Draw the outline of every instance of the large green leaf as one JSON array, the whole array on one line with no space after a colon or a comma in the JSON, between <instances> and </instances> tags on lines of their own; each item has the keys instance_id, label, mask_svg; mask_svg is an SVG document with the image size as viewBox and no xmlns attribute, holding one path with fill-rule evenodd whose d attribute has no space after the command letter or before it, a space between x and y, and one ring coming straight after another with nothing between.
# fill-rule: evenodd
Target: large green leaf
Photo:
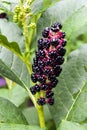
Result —
<instances>
[{"instance_id":1,"label":"large green leaf","mask_svg":"<svg viewBox=\"0 0 87 130\"><path fill-rule=\"evenodd\" d=\"M25 44L23 34L21 30L15 23L8 21L5 19L0 19L0 31L2 35L6 36L9 42L17 42L19 46L20 49L21 47L21 51L23 51L25 47L24 42Z\"/></svg>"},{"instance_id":2,"label":"large green leaf","mask_svg":"<svg viewBox=\"0 0 87 130\"><path fill-rule=\"evenodd\" d=\"M28 121L30 125L39 125L39 121L37 112L35 108L36 107L31 107L29 108L25 108L23 111L23 113L27 120L27 123ZM45 122L47 122L52 119L51 113L50 112L47 106L44 107L45 112L44 110L45 120Z\"/></svg>"},{"instance_id":3,"label":"large green leaf","mask_svg":"<svg viewBox=\"0 0 87 130\"><path fill-rule=\"evenodd\" d=\"M66 33L66 36L67 40L72 39L70 38L74 37L74 33L75 35L78 30L81 31L80 29L86 25L87 25L87 6L83 5L85 6L82 7L70 17L68 18L64 24L63 29Z\"/></svg>"},{"instance_id":4,"label":"large green leaf","mask_svg":"<svg viewBox=\"0 0 87 130\"><path fill-rule=\"evenodd\" d=\"M30 11L35 15L36 15L45 11L48 7L52 6L55 2L58 2L58 0L34 0L34 1L31 6L32 10Z\"/></svg>"},{"instance_id":5,"label":"large green leaf","mask_svg":"<svg viewBox=\"0 0 87 130\"><path fill-rule=\"evenodd\" d=\"M62 73L61 74L59 78L59 83L55 89L54 91L55 95L55 103L52 108L51 106L50 109L56 124L58 127L58 124L62 121L60 120L67 119L65 120L75 121L80 123L84 122L87 118L87 103L86 105L87 99L87 71L85 71L85 66L87 66L87 44L86 44L82 46L77 50L72 52L68 58L68 61L64 64Z\"/></svg>"},{"instance_id":6,"label":"large green leaf","mask_svg":"<svg viewBox=\"0 0 87 130\"><path fill-rule=\"evenodd\" d=\"M74 122L64 121L63 120L60 126L57 130L87 130L87 126L84 126Z\"/></svg>"},{"instance_id":7,"label":"large green leaf","mask_svg":"<svg viewBox=\"0 0 87 130\"><path fill-rule=\"evenodd\" d=\"M2 47L0 51L0 71L1 75L2 75L14 81L24 87L29 86L30 82L29 74L27 69L24 63L16 56L8 50L3 47Z\"/></svg>"},{"instance_id":8,"label":"large green leaf","mask_svg":"<svg viewBox=\"0 0 87 130\"><path fill-rule=\"evenodd\" d=\"M20 106L25 100L28 96L27 91L26 93L25 89L18 85L14 86L13 85L11 89L3 88L4 87L0 88L0 97L2 97L9 100L10 101L17 106Z\"/></svg>"},{"instance_id":9,"label":"large green leaf","mask_svg":"<svg viewBox=\"0 0 87 130\"><path fill-rule=\"evenodd\" d=\"M20 57L22 57L22 54L18 45L16 42L9 42L5 36L0 34L0 45L4 46L5 47Z\"/></svg>"},{"instance_id":10,"label":"large green leaf","mask_svg":"<svg viewBox=\"0 0 87 130\"><path fill-rule=\"evenodd\" d=\"M46 129L42 129L38 126L34 126L24 125L20 124L22 125L18 124L9 124L3 123L1 124L0 125L0 130L44 130Z\"/></svg>"},{"instance_id":11,"label":"large green leaf","mask_svg":"<svg viewBox=\"0 0 87 130\"><path fill-rule=\"evenodd\" d=\"M2 75L9 78L10 79L14 81L22 86L27 87L25 86L29 86L30 81L29 78L29 74L27 69L24 63L14 54L10 51L4 47L1 47L0 50L0 71L1 75ZM14 41L18 43L21 49L22 52L24 49L24 39L22 33L22 32L17 26L17 25L11 22L9 22L6 20L0 20L0 29L2 34L6 36L9 42L13 42Z\"/></svg>"},{"instance_id":12,"label":"large green leaf","mask_svg":"<svg viewBox=\"0 0 87 130\"><path fill-rule=\"evenodd\" d=\"M21 112L20 112L16 106L9 101L5 99L0 97L0 122L3 123L10 123L23 124L27 124L27 122L25 118Z\"/></svg>"},{"instance_id":13,"label":"large green leaf","mask_svg":"<svg viewBox=\"0 0 87 130\"><path fill-rule=\"evenodd\" d=\"M38 34L37 38L39 38L41 36L42 32L42 31L46 26L50 26L53 23L57 21L63 23L63 31L67 32L66 33L67 39L69 39L69 40L76 35L77 30L78 31L82 31L80 30L83 26L85 28L86 23L87 25L87 0L78 0L80 1L76 0L78 1L74 0L73 1L71 0L63 0L59 2L55 2L57 3L49 8L48 9L46 12L44 12L38 22L38 26L37 33Z\"/></svg>"}]
</instances>

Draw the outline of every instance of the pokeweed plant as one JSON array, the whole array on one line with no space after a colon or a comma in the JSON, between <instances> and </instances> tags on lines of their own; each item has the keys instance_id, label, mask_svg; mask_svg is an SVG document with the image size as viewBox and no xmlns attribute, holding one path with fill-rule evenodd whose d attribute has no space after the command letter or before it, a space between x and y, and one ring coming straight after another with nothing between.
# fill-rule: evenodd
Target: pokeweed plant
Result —
<instances>
[{"instance_id":1,"label":"pokeweed plant","mask_svg":"<svg viewBox=\"0 0 87 130\"><path fill-rule=\"evenodd\" d=\"M76 130L87 130L87 121L86 123L87 115L87 103L86 105L87 99L87 44L82 45L85 41L78 43L78 35L86 35L87 15L87 0L81 0L77 1L73 0L64 0L60 1L56 0L14 0L4 0L6 1L0 0L0 8L1 12L0 17L0 63L0 74L3 76L8 78L7 81L11 83L14 81L17 85L14 86L8 85L8 89L0 89L0 129L7 130L21 130L35 130L33 129L40 130L71 130L69 129ZM34 105L34 107L27 109L22 106L28 96L31 99ZM63 56L66 54L66 60L64 64L63 64L64 60ZM38 120L35 109L37 110L39 121ZM66 34L67 43L65 39L65 34ZM25 108L23 111L21 107ZM11 82L8 79L12 80ZM70 51L75 50L72 52ZM61 67L62 64L64 65ZM81 45L79 49L78 48Z\"/></svg>"}]
</instances>

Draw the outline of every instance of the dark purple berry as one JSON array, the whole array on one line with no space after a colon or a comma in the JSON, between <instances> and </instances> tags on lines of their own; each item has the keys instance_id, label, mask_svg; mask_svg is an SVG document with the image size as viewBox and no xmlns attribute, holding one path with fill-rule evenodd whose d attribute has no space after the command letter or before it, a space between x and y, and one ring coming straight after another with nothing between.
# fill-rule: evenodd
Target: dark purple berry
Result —
<instances>
[{"instance_id":1,"label":"dark purple berry","mask_svg":"<svg viewBox=\"0 0 87 130\"><path fill-rule=\"evenodd\" d=\"M39 52L40 58L44 58L45 57L45 53L44 50L39 50Z\"/></svg>"},{"instance_id":2,"label":"dark purple berry","mask_svg":"<svg viewBox=\"0 0 87 130\"><path fill-rule=\"evenodd\" d=\"M37 101L37 102L39 105L43 105L46 104L45 98L40 97Z\"/></svg>"},{"instance_id":3,"label":"dark purple berry","mask_svg":"<svg viewBox=\"0 0 87 130\"><path fill-rule=\"evenodd\" d=\"M36 65L34 72L38 74L42 74L42 69L37 66Z\"/></svg>"},{"instance_id":4,"label":"dark purple berry","mask_svg":"<svg viewBox=\"0 0 87 130\"><path fill-rule=\"evenodd\" d=\"M44 39L43 44L43 48L44 48L48 49L50 47L50 43L48 39Z\"/></svg>"},{"instance_id":5,"label":"dark purple berry","mask_svg":"<svg viewBox=\"0 0 87 130\"><path fill-rule=\"evenodd\" d=\"M56 80L52 81L52 83L50 87L52 88L56 87L57 83L58 83L58 79L54 79Z\"/></svg>"},{"instance_id":6,"label":"dark purple berry","mask_svg":"<svg viewBox=\"0 0 87 130\"><path fill-rule=\"evenodd\" d=\"M38 62L37 58L34 58L33 60L35 67L38 63Z\"/></svg>"},{"instance_id":7,"label":"dark purple berry","mask_svg":"<svg viewBox=\"0 0 87 130\"><path fill-rule=\"evenodd\" d=\"M62 56L64 56L66 52L66 49L65 48L61 46L61 47L58 48L58 54Z\"/></svg>"},{"instance_id":8,"label":"dark purple berry","mask_svg":"<svg viewBox=\"0 0 87 130\"><path fill-rule=\"evenodd\" d=\"M45 38L47 38L49 34L49 28L47 26L42 33L42 36Z\"/></svg>"},{"instance_id":9,"label":"dark purple berry","mask_svg":"<svg viewBox=\"0 0 87 130\"><path fill-rule=\"evenodd\" d=\"M62 37L63 39L66 35L65 32L62 32Z\"/></svg>"},{"instance_id":10,"label":"dark purple berry","mask_svg":"<svg viewBox=\"0 0 87 130\"><path fill-rule=\"evenodd\" d=\"M65 59L61 56L59 56L55 59L55 63L56 61L58 65L59 65L63 64L64 60Z\"/></svg>"},{"instance_id":11,"label":"dark purple berry","mask_svg":"<svg viewBox=\"0 0 87 130\"><path fill-rule=\"evenodd\" d=\"M30 88L31 93L34 95L36 94L36 90L35 86L34 86Z\"/></svg>"},{"instance_id":12,"label":"dark purple berry","mask_svg":"<svg viewBox=\"0 0 87 130\"><path fill-rule=\"evenodd\" d=\"M36 51L36 57L37 59L40 58L40 52L38 51Z\"/></svg>"},{"instance_id":13,"label":"dark purple berry","mask_svg":"<svg viewBox=\"0 0 87 130\"><path fill-rule=\"evenodd\" d=\"M51 70L49 68L45 68L43 72L43 73L47 76L51 74Z\"/></svg>"},{"instance_id":14,"label":"dark purple berry","mask_svg":"<svg viewBox=\"0 0 87 130\"><path fill-rule=\"evenodd\" d=\"M43 38L42 38L38 40L38 49L43 49Z\"/></svg>"},{"instance_id":15,"label":"dark purple berry","mask_svg":"<svg viewBox=\"0 0 87 130\"><path fill-rule=\"evenodd\" d=\"M49 92L46 92L46 98L49 98L53 96L55 94L51 91L47 91Z\"/></svg>"},{"instance_id":16,"label":"dark purple berry","mask_svg":"<svg viewBox=\"0 0 87 130\"><path fill-rule=\"evenodd\" d=\"M48 80L53 81L57 78L56 77L55 75L49 75L48 78Z\"/></svg>"},{"instance_id":17,"label":"dark purple berry","mask_svg":"<svg viewBox=\"0 0 87 130\"><path fill-rule=\"evenodd\" d=\"M49 52L49 57L52 58L56 58L57 56L57 52L56 51L53 51Z\"/></svg>"},{"instance_id":18,"label":"dark purple berry","mask_svg":"<svg viewBox=\"0 0 87 130\"><path fill-rule=\"evenodd\" d=\"M55 23L51 26L51 30L54 32L58 32L59 31L59 27L57 23Z\"/></svg>"},{"instance_id":19,"label":"dark purple berry","mask_svg":"<svg viewBox=\"0 0 87 130\"><path fill-rule=\"evenodd\" d=\"M46 82L46 78L43 76L38 76L38 81L42 84Z\"/></svg>"},{"instance_id":20,"label":"dark purple berry","mask_svg":"<svg viewBox=\"0 0 87 130\"><path fill-rule=\"evenodd\" d=\"M44 84L43 83L40 87L42 88L40 89L46 91L48 89L48 85Z\"/></svg>"},{"instance_id":21,"label":"dark purple berry","mask_svg":"<svg viewBox=\"0 0 87 130\"><path fill-rule=\"evenodd\" d=\"M41 60L38 61L38 66L41 68L43 68L45 65L43 61Z\"/></svg>"},{"instance_id":22,"label":"dark purple berry","mask_svg":"<svg viewBox=\"0 0 87 130\"><path fill-rule=\"evenodd\" d=\"M65 45L66 47L67 42L65 39L62 43L63 48Z\"/></svg>"},{"instance_id":23,"label":"dark purple berry","mask_svg":"<svg viewBox=\"0 0 87 130\"><path fill-rule=\"evenodd\" d=\"M40 86L36 84L35 86L36 92L40 92Z\"/></svg>"},{"instance_id":24,"label":"dark purple berry","mask_svg":"<svg viewBox=\"0 0 87 130\"><path fill-rule=\"evenodd\" d=\"M31 75L31 79L35 84L37 81L37 76L34 74Z\"/></svg>"},{"instance_id":25,"label":"dark purple berry","mask_svg":"<svg viewBox=\"0 0 87 130\"><path fill-rule=\"evenodd\" d=\"M46 64L45 62L46 66L52 66L53 64L53 60L51 59L47 59Z\"/></svg>"},{"instance_id":26,"label":"dark purple berry","mask_svg":"<svg viewBox=\"0 0 87 130\"><path fill-rule=\"evenodd\" d=\"M47 101L48 104L53 105L54 103L54 98L52 97L53 98L48 98Z\"/></svg>"},{"instance_id":27,"label":"dark purple berry","mask_svg":"<svg viewBox=\"0 0 87 130\"><path fill-rule=\"evenodd\" d=\"M58 65L57 65L53 67L53 70L56 76L59 76L60 72L61 74L62 68Z\"/></svg>"},{"instance_id":28,"label":"dark purple berry","mask_svg":"<svg viewBox=\"0 0 87 130\"><path fill-rule=\"evenodd\" d=\"M53 45L55 47L59 45L59 42L57 38L53 38L51 41L51 45Z\"/></svg>"}]
</instances>

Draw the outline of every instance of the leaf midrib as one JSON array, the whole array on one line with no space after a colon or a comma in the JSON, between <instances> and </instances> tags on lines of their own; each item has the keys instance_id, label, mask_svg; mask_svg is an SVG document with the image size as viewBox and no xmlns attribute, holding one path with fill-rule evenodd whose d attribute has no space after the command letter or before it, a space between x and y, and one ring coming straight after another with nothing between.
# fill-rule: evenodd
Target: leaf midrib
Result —
<instances>
[{"instance_id":1,"label":"leaf midrib","mask_svg":"<svg viewBox=\"0 0 87 130\"><path fill-rule=\"evenodd\" d=\"M87 85L87 79L84 83L83 87L80 89L79 88L79 92L76 97L69 110L65 118L65 120L67 120L69 116L69 115L73 108L76 103L76 102L78 99L81 93L85 87L86 83Z\"/></svg>"}]
</instances>

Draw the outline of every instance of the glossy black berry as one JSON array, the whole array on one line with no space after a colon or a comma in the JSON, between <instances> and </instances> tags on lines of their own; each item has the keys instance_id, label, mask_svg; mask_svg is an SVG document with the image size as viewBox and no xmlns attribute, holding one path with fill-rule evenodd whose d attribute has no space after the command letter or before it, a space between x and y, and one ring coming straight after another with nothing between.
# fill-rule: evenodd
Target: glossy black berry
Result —
<instances>
[{"instance_id":1,"label":"glossy black berry","mask_svg":"<svg viewBox=\"0 0 87 130\"><path fill-rule=\"evenodd\" d=\"M55 59L55 63L56 61L58 65L59 65L63 64L64 60L65 59L61 56L59 56Z\"/></svg>"},{"instance_id":2,"label":"glossy black berry","mask_svg":"<svg viewBox=\"0 0 87 130\"><path fill-rule=\"evenodd\" d=\"M38 79L38 81L42 84L46 82L46 78L43 76L39 76Z\"/></svg>"},{"instance_id":3,"label":"glossy black berry","mask_svg":"<svg viewBox=\"0 0 87 130\"><path fill-rule=\"evenodd\" d=\"M37 58L34 58L33 61L35 66L39 65L38 64L38 62Z\"/></svg>"},{"instance_id":4,"label":"glossy black berry","mask_svg":"<svg viewBox=\"0 0 87 130\"><path fill-rule=\"evenodd\" d=\"M58 32L59 31L59 27L57 23L55 23L51 26L51 30L54 32Z\"/></svg>"},{"instance_id":5,"label":"glossy black berry","mask_svg":"<svg viewBox=\"0 0 87 130\"><path fill-rule=\"evenodd\" d=\"M47 98L51 97L55 94L51 91L47 92L46 93L46 98Z\"/></svg>"},{"instance_id":6,"label":"glossy black berry","mask_svg":"<svg viewBox=\"0 0 87 130\"><path fill-rule=\"evenodd\" d=\"M51 41L51 45L55 47L59 45L59 42L57 38L53 38Z\"/></svg>"},{"instance_id":7,"label":"glossy black berry","mask_svg":"<svg viewBox=\"0 0 87 130\"><path fill-rule=\"evenodd\" d=\"M34 95L36 94L36 90L35 86L34 86L30 88L31 93Z\"/></svg>"},{"instance_id":8,"label":"glossy black berry","mask_svg":"<svg viewBox=\"0 0 87 130\"><path fill-rule=\"evenodd\" d=\"M31 79L35 84L37 81L37 76L34 74L31 75Z\"/></svg>"},{"instance_id":9,"label":"glossy black berry","mask_svg":"<svg viewBox=\"0 0 87 130\"><path fill-rule=\"evenodd\" d=\"M51 86L51 88L57 87L56 86L58 82L58 79L54 79L56 80L52 81Z\"/></svg>"},{"instance_id":10,"label":"glossy black berry","mask_svg":"<svg viewBox=\"0 0 87 130\"><path fill-rule=\"evenodd\" d=\"M64 56L66 52L66 49L65 48L61 46L61 47L58 48L58 53L60 56Z\"/></svg>"},{"instance_id":11,"label":"glossy black berry","mask_svg":"<svg viewBox=\"0 0 87 130\"><path fill-rule=\"evenodd\" d=\"M44 48L48 49L50 47L50 43L48 39L44 39L43 44L43 48Z\"/></svg>"},{"instance_id":12,"label":"glossy black berry","mask_svg":"<svg viewBox=\"0 0 87 130\"><path fill-rule=\"evenodd\" d=\"M38 57L43 58L45 57L45 53L44 50L39 50L39 54L40 56Z\"/></svg>"},{"instance_id":13,"label":"glossy black berry","mask_svg":"<svg viewBox=\"0 0 87 130\"><path fill-rule=\"evenodd\" d=\"M61 74L62 68L58 65L57 65L53 67L54 74L57 76L59 76L60 72Z\"/></svg>"},{"instance_id":14,"label":"glossy black berry","mask_svg":"<svg viewBox=\"0 0 87 130\"><path fill-rule=\"evenodd\" d=\"M49 34L49 28L47 26L42 33L42 36L45 38L47 38Z\"/></svg>"},{"instance_id":15,"label":"glossy black berry","mask_svg":"<svg viewBox=\"0 0 87 130\"><path fill-rule=\"evenodd\" d=\"M40 86L36 84L35 87L36 92L40 92Z\"/></svg>"},{"instance_id":16,"label":"glossy black berry","mask_svg":"<svg viewBox=\"0 0 87 130\"><path fill-rule=\"evenodd\" d=\"M52 97L53 98L49 98L48 97L47 102L49 105L53 105L54 103L54 98Z\"/></svg>"},{"instance_id":17,"label":"glossy black berry","mask_svg":"<svg viewBox=\"0 0 87 130\"><path fill-rule=\"evenodd\" d=\"M52 66L53 64L53 60L51 59L47 59L45 64L47 65L45 66Z\"/></svg>"},{"instance_id":18,"label":"glossy black berry","mask_svg":"<svg viewBox=\"0 0 87 130\"><path fill-rule=\"evenodd\" d=\"M57 56L57 52L56 51L53 51L49 52L49 57L52 58L56 58Z\"/></svg>"},{"instance_id":19,"label":"glossy black berry","mask_svg":"<svg viewBox=\"0 0 87 130\"><path fill-rule=\"evenodd\" d=\"M42 38L38 40L38 49L43 49L43 38Z\"/></svg>"},{"instance_id":20,"label":"glossy black berry","mask_svg":"<svg viewBox=\"0 0 87 130\"><path fill-rule=\"evenodd\" d=\"M49 68L45 68L43 72L46 76L47 74L47 76L51 74L51 70Z\"/></svg>"},{"instance_id":21,"label":"glossy black berry","mask_svg":"<svg viewBox=\"0 0 87 130\"><path fill-rule=\"evenodd\" d=\"M65 39L62 43L62 46L65 47L67 43L67 41Z\"/></svg>"},{"instance_id":22,"label":"glossy black berry","mask_svg":"<svg viewBox=\"0 0 87 130\"><path fill-rule=\"evenodd\" d=\"M43 105L46 104L45 98L40 97L37 101L37 102L39 105Z\"/></svg>"},{"instance_id":23,"label":"glossy black berry","mask_svg":"<svg viewBox=\"0 0 87 130\"><path fill-rule=\"evenodd\" d=\"M40 58L40 52L38 51L36 51L36 57L37 59Z\"/></svg>"},{"instance_id":24,"label":"glossy black berry","mask_svg":"<svg viewBox=\"0 0 87 130\"><path fill-rule=\"evenodd\" d=\"M62 37L63 39L66 35L65 32L62 32Z\"/></svg>"},{"instance_id":25,"label":"glossy black berry","mask_svg":"<svg viewBox=\"0 0 87 130\"><path fill-rule=\"evenodd\" d=\"M44 84L43 83L40 87L42 88L40 89L46 91L48 89L48 85Z\"/></svg>"},{"instance_id":26,"label":"glossy black berry","mask_svg":"<svg viewBox=\"0 0 87 130\"><path fill-rule=\"evenodd\" d=\"M37 66L36 65L34 72L38 74L42 74L42 69Z\"/></svg>"},{"instance_id":27,"label":"glossy black berry","mask_svg":"<svg viewBox=\"0 0 87 130\"><path fill-rule=\"evenodd\" d=\"M52 74L53 75L50 75L48 76L48 80L53 81L56 79L56 76Z\"/></svg>"},{"instance_id":28,"label":"glossy black berry","mask_svg":"<svg viewBox=\"0 0 87 130\"><path fill-rule=\"evenodd\" d=\"M43 61L41 60L38 61L38 66L41 68L43 68L45 65Z\"/></svg>"}]
</instances>

